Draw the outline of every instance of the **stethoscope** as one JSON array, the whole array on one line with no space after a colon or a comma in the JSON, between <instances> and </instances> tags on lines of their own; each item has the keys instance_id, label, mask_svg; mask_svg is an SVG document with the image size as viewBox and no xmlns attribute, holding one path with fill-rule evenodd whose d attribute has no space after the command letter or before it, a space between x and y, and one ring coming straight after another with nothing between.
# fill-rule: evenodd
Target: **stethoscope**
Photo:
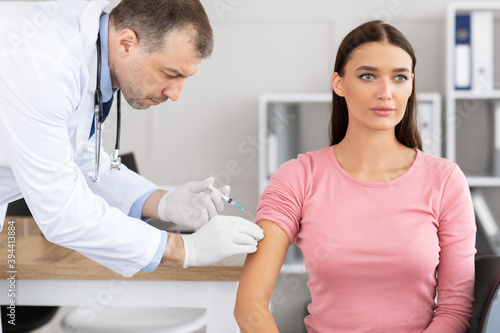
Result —
<instances>
[{"instance_id":1,"label":"stethoscope","mask_svg":"<svg viewBox=\"0 0 500 333\"><path fill-rule=\"evenodd\" d=\"M104 118L103 109L103 100L100 83L101 81L101 54L100 33L98 33L97 44L96 42L97 50L97 80L95 94L94 121L94 126L96 138L95 157L95 173L94 177L90 176L90 180L93 182L99 181L100 155L100 149L102 141L102 130ZM111 154L111 172L114 169L120 170L121 160L119 156L120 133L121 117L121 91L118 89L117 96L117 130L115 146L115 150L113 154Z\"/></svg>"}]
</instances>

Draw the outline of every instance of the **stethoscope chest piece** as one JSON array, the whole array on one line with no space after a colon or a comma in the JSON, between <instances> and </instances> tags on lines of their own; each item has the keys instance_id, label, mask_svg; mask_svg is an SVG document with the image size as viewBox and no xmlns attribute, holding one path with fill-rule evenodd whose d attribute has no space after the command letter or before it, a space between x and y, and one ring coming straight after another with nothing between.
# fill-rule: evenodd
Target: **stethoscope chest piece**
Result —
<instances>
[{"instance_id":1,"label":"stethoscope chest piece","mask_svg":"<svg viewBox=\"0 0 500 333\"><path fill-rule=\"evenodd\" d=\"M119 157L119 152L117 148L113 154L111 154L111 159L110 163L111 167L111 171L113 171L113 169L120 170L121 162L121 157Z\"/></svg>"}]
</instances>

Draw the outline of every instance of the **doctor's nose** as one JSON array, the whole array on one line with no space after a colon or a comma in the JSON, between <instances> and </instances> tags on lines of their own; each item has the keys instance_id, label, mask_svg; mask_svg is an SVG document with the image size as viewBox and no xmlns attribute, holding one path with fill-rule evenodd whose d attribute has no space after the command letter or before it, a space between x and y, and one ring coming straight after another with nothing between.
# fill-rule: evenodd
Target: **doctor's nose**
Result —
<instances>
[{"instance_id":1,"label":"doctor's nose","mask_svg":"<svg viewBox=\"0 0 500 333\"><path fill-rule=\"evenodd\" d=\"M390 79L388 78L385 78L381 79L378 86L377 95L377 99L380 99L384 101L389 100L392 98L391 85Z\"/></svg>"},{"instance_id":2,"label":"doctor's nose","mask_svg":"<svg viewBox=\"0 0 500 333\"><path fill-rule=\"evenodd\" d=\"M163 95L166 96L173 101L177 101L179 98L184 85L185 79L183 78L179 78L177 79L169 82L167 86L163 91Z\"/></svg>"}]
</instances>

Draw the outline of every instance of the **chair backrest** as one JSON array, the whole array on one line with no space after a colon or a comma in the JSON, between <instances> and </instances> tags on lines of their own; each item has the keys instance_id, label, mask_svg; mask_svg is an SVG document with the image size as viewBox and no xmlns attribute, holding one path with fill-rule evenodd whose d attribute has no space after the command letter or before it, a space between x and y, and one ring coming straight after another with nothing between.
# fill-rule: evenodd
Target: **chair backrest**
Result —
<instances>
[{"instance_id":1,"label":"chair backrest","mask_svg":"<svg viewBox=\"0 0 500 333\"><path fill-rule=\"evenodd\" d=\"M139 173L137 165L135 158L134 153L128 153L126 154L122 154L121 157L121 162L125 165L131 170L137 173Z\"/></svg>"},{"instance_id":2,"label":"chair backrest","mask_svg":"<svg viewBox=\"0 0 500 333\"><path fill-rule=\"evenodd\" d=\"M485 333L490 312L496 294L500 285L500 257L493 255L484 255L475 259L475 285L474 296L475 300L473 308L473 316L470 323L471 327L468 333Z\"/></svg>"}]
</instances>

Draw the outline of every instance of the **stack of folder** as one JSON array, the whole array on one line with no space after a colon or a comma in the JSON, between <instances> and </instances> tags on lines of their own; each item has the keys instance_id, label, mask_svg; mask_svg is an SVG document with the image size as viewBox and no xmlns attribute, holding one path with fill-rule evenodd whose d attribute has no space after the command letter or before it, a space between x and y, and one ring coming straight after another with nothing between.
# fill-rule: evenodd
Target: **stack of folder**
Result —
<instances>
[{"instance_id":1,"label":"stack of folder","mask_svg":"<svg viewBox=\"0 0 500 333\"><path fill-rule=\"evenodd\" d=\"M493 45L494 41L493 36L493 12L489 11L473 11L472 13L456 15L455 48L455 88L458 90L470 90L477 94L486 95L494 90L493 83Z\"/></svg>"},{"instance_id":2,"label":"stack of folder","mask_svg":"<svg viewBox=\"0 0 500 333\"><path fill-rule=\"evenodd\" d=\"M456 15L455 44L455 62L454 81L456 90L469 91L479 98L490 95L495 90L493 76L494 58L493 54L494 46L494 40L493 36L494 26L494 21L493 12L489 11L473 11L469 13ZM500 177L500 100L494 100L492 103L493 144L492 159L492 175L496 177Z\"/></svg>"}]
</instances>

